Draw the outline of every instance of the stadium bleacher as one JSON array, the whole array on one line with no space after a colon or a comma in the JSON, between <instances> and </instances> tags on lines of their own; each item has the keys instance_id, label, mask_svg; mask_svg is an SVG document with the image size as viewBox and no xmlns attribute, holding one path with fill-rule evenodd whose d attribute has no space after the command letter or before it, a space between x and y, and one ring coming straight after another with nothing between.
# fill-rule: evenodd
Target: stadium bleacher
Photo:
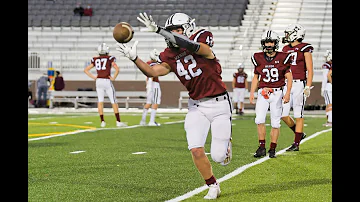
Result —
<instances>
[{"instance_id":1,"label":"stadium bleacher","mask_svg":"<svg viewBox=\"0 0 360 202\"><path fill-rule=\"evenodd\" d=\"M237 62L244 62L246 68L253 68L250 59L252 53L259 51L261 33L267 29L272 29L282 36L284 28L291 23L301 23L307 31L305 41L311 43L315 49L313 55L314 69L319 70L323 62L323 53L332 47L332 0L191 0L88 0L83 2L83 7L90 3L95 12L93 17L81 17L73 16L73 10L78 0L59 0L55 1L33 0L28 0L28 50L29 54L36 52L41 59L40 67L47 68L47 61L52 61L55 68L82 70L89 60L96 52L97 45L101 42L107 42L111 50L115 50L115 42L112 36L112 29L116 22L127 21L135 28L135 34L133 40L140 40L138 51L140 57L146 57L151 49L156 48L160 50L166 46L163 37L141 31L142 26L136 18L138 13L144 11L152 15L159 25L163 25L168 16L174 12L184 12L196 19L197 27L204 27L213 32L215 44L213 49L224 68L236 68ZM122 57L120 63L132 70L133 64Z\"/></svg>"},{"instance_id":2,"label":"stadium bleacher","mask_svg":"<svg viewBox=\"0 0 360 202\"><path fill-rule=\"evenodd\" d=\"M69 16L73 16L73 10L78 1L70 0L46 1L32 0L28 0L28 14L29 18L28 23L28 27L46 27L59 26L59 21L61 26L88 26L92 25L99 26L113 26L113 22L121 19L121 21L131 21L132 26L138 26L140 25L136 18L139 12L146 12L152 15L155 20L161 25L163 25L170 14L174 12L184 12L191 16L198 16L209 15L211 12L211 26L229 26L229 17L222 16L223 12L227 14L232 13L235 15L232 22L233 24L240 25L249 0L228 0L230 1L222 0L190 0L186 1L172 0L130 0L106 0L102 1L94 0L88 0L82 3L83 8L89 3L93 9L94 13L92 17L88 18L84 16L77 18L71 18L69 23ZM208 26L208 21L201 20L198 24L200 26ZM102 20L102 24L98 24L98 17ZM191 7L184 9L184 5L191 5ZM52 24L54 17L58 17L54 21L54 25ZM61 22L64 18L64 23Z\"/></svg>"}]
</instances>

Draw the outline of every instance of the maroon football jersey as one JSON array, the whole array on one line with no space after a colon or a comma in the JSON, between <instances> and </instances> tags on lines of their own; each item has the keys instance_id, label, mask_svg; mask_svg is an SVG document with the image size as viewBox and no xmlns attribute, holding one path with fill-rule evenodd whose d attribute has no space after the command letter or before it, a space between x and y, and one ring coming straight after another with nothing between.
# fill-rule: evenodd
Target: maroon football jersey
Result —
<instances>
[{"instance_id":1,"label":"maroon football jersey","mask_svg":"<svg viewBox=\"0 0 360 202\"><path fill-rule=\"evenodd\" d=\"M116 62L116 60L115 56L107 55L103 56L97 56L92 58L91 60L91 64L93 64L97 72L97 78L105 78L109 79L109 77L111 74L111 72L112 62Z\"/></svg>"},{"instance_id":2,"label":"maroon football jersey","mask_svg":"<svg viewBox=\"0 0 360 202\"><path fill-rule=\"evenodd\" d=\"M291 54L282 52L277 52L276 54L271 61L266 60L264 52L256 52L251 58L251 60L255 67L254 70L254 74L256 74L260 75L260 77L258 87L261 88L267 87L272 88L277 88L281 87L285 85L285 74L289 72L290 72L291 56Z\"/></svg>"},{"instance_id":3,"label":"maroon football jersey","mask_svg":"<svg viewBox=\"0 0 360 202\"><path fill-rule=\"evenodd\" d=\"M184 48L167 48L162 52L161 52L159 57L160 63L165 62L171 67L171 71L174 72L180 81L186 88L189 92L189 97L195 100L197 100L205 97L209 97L226 92L226 86L222 79L221 75L222 71L221 66L217 58L211 59L207 59L200 55L191 52ZM211 47L213 46L213 36L211 32L201 29L192 35L190 39L197 42L201 42L207 44Z\"/></svg>"},{"instance_id":4,"label":"maroon football jersey","mask_svg":"<svg viewBox=\"0 0 360 202\"><path fill-rule=\"evenodd\" d=\"M291 53L292 56L291 71L294 79L306 80L306 74L307 70L306 66L304 52L308 52L312 53L314 48L311 44L305 43L301 43L293 47L289 44L285 45L282 50L282 51L287 53Z\"/></svg>"},{"instance_id":5,"label":"maroon football jersey","mask_svg":"<svg viewBox=\"0 0 360 202\"><path fill-rule=\"evenodd\" d=\"M154 64L158 64L157 63L150 60L145 63L149 64L151 66L156 65ZM159 82L159 78L157 77L151 77L153 78L153 82Z\"/></svg>"},{"instance_id":6,"label":"maroon football jersey","mask_svg":"<svg viewBox=\"0 0 360 202\"><path fill-rule=\"evenodd\" d=\"M241 73L237 72L233 74L233 76L235 79L236 80L235 85L236 88L245 88L246 77L247 79L248 75L244 72Z\"/></svg>"},{"instance_id":7,"label":"maroon football jersey","mask_svg":"<svg viewBox=\"0 0 360 202\"><path fill-rule=\"evenodd\" d=\"M332 63L326 62L322 65L322 69L328 69L328 70L332 69ZM329 83L329 80L326 81Z\"/></svg>"}]
</instances>

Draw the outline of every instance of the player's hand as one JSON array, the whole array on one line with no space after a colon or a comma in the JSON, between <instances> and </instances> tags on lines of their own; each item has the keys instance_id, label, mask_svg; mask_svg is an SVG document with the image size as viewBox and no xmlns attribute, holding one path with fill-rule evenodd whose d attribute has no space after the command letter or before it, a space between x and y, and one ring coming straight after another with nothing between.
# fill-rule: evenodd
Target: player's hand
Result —
<instances>
[{"instance_id":1,"label":"player's hand","mask_svg":"<svg viewBox=\"0 0 360 202\"><path fill-rule=\"evenodd\" d=\"M115 45L119 46L115 49L117 50L124 56L128 58L133 61L135 61L137 57L137 47L138 41L135 41L132 47L131 48L126 45L127 44L122 43L118 43Z\"/></svg>"},{"instance_id":2,"label":"player's hand","mask_svg":"<svg viewBox=\"0 0 360 202\"><path fill-rule=\"evenodd\" d=\"M321 96L324 97L324 90L321 90Z\"/></svg>"},{"instance_id":3,"label":"player's hand","mask_svg":"<svg viewBox=\"0 0 360 202\"><path fill-rule=\"evenodd\" d=\"M147 15L145 11L144 13L139 13L140 17L137 17L138 20L145 25L148 29L148 31L153 32L157 32L157 31L159 28L156 23L153 19L151 15Z\"/></svg>"},{"instance_id":4,"label":"player's hand","mask_svg":"<svg viewBox=\"0 0 360 202\"><path fill-rule=\"evenodd\" d=\"M305 86L303 93L304 93L305 97L309 97L310 95L310 90L315 86Z\"/></svg>"},{"instance_id":5,"label":"player's hand","mask_svg":"<svg viewBox=\"0 0 360 202\"><path fill-rule=\"evenodd\" d=\"M109 76L109 78L111 81L115 81L115 78L111 76Z\"/></svg>"},{"instance_id":6,"label":"player's hand","mask_svg":"<svg viewBox=\"0 0 360 202\"><path fill-rule=\"evenodd\" d=\"M249 99L249 100L251 104L255 104L254 101L254 92L250 92Z\"/></svg>"},{"instance_id":7,"label":"player's hand","mask_svg":"<svg viewBox=\"0 0 360 202\"><path fill-rule=\"evenodd\" d=\"M282 99L283 101L283 103L288 103L290 100L290 92L289 94L285 94Z\"/></svg>"}]
</instances>

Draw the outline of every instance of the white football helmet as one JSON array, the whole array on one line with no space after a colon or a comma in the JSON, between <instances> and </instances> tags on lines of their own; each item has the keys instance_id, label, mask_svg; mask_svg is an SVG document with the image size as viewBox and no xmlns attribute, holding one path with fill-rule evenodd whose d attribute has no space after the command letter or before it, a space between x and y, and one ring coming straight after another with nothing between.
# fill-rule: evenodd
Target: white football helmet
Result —
<instances>
[{"instance_id":1,"label":"white football helmet","mask_svg":"<svg viewBox=\"0 0 360 202\"><path fill-rule=\"evenodd\" d=\"M326 53L324 55L326 61L332 61L332 52L330 50L326 50Z\"/></svg>"},{"instance_id":2,"label":"white football helmet","mask_svg":"<svg viewBox=\"0 0 360 202\"><path fill-rule=\"evenodd\" d=\"M277 51L279 47L280 38L278 34L272 30L266 30L262 35L261 40L261 44L264 52L272 53L273 51ZM274 42L274 46L265 46L266 41L267 42Z\"/></svg>"},{"instance_id":3,"label":"white football helmet","mask_svg":"<svg viewBox=\"0 0 360 202\"><path fill-rule=\"evenodd\" d=\"M285 29L284 34L285 32L285 37L282 38L282 43L290 43L296 41L294 40L298 40L300 42L304 39L306 30L305 30L303 26L299 24L291 24Z\"/></svg>"},{"instance_id":4,"label":"white football helmet","mask_svg":"<svg viewBox=\"0 0 360 202\"><path fill-rule=\"evenodd\" d=\"M149 55L151 60L156 60L156 62L159 55L159 51L158 53L157 49L153 49L150 53Z\"/></svg>"},{"instance_id":5,"label":"white football helmet","mask_svg":"<svg viewBox=\"0 0 360 202\"><path fill-rule=\"evenodd\" d=\"M189 37L192 35L196 28L195 19L193 19L186 14L184 13L174 13L166 20L165 25L165 30L166 28L169 32L170 31L175 28L180 27L182 27L184 30L184 35L187 35L185 36Z\"/></svg>"},{"instance_id":6,"label":"white football helmet","mask_svg":"<svg viewBox=\"0 0 360 202\"><path fill-rule=\"evenodd\" d=\"M245 67L246 66L242 63L238 63L238 69L244 69Z\"/></svg>"},{"instance_id":7,"label":"white football helmet","mask_svg":"<svg viewBox=\"0 0 360 202\"><path fill-rule=\"evenodd\" d=\"M109 47L105 44L107 43L101 43L98 47L97 49L98 53L102 55L110 53L109 52Z\"/></svg>"}]
</instances>

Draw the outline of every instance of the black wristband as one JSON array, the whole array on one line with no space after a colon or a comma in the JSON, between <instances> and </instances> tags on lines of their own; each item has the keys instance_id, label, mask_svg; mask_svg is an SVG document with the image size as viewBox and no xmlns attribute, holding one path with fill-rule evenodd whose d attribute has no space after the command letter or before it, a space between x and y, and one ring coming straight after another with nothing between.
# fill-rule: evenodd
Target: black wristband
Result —
<instances>
[{"instance_id":1,"label":"black wristband","mask_svg":"<svg viewBox=\"0 0 360 202\"><path fill-rule=\"evenodd\" d=\"M138 56L135 56L137 57L133 60L132 60L135 64L136 59L137 61Z\"/></svg>"},{"instance_id":2,"label":"black wristband","mask_svg":"<svg viewBox=\"0 0 360 202\"><path fill-rule=\"evenodd\" d=\"M161 27L157 26L156 34L157 33L159 33L161 29Z\"/></svg>"}]
</instances>

